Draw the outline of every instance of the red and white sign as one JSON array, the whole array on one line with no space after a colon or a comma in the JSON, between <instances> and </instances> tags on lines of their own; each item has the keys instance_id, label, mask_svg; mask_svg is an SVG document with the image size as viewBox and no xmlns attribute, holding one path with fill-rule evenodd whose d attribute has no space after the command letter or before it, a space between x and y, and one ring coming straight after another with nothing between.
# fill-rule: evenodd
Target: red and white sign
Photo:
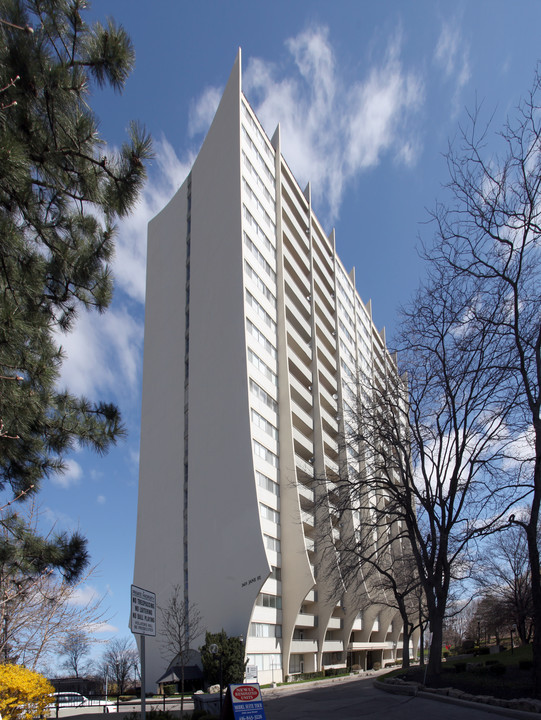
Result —
<instances>
[{"instance_id":1,"label":"red and white sign","mask_svg":"<svg viewBox=\"0 0 541 720\"><path fill-rule=\"evenodd\" d=\"M238 702L252 702L257 699L259 699L260 692L259 691L259 686L245 684L234 687L232 694L234 699Z\"/></svg>"},{"instance_id":2,"label":"red and white sign","mask_svg":"<svg viewBox=\"0 0 541 720\"><path fill-rule=\"evenodd\" d=\"M259 684L257 683L245 683L243 684L229 685L229 690L227 698L228 707L233 710L232 716L226 714L226 717L236 720L265 720L265 714Z\"/></svg>"}]
</instances>

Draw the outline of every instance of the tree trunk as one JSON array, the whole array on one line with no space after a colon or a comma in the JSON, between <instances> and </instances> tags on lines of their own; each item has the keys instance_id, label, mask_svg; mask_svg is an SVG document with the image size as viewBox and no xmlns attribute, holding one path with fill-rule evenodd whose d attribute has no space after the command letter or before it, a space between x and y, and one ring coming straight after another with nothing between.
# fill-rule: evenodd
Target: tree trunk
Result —
<instances>
[{"instance_id":1,"label":"tree trunk","mask_svg":"<svg viewBox=\"0 0 541 720\"><path fill-rule=\"evenodd\" d=\"M541 491L541 447L536 447L537 453L534 475L534 496L527 531L528 548L531 574L531 587L533 610L533 623L534 627L532 644L533 666L532 680L535 697L541 697L541 579L539 550L537 540L537 531L539 520L539 511ZM537 438L536 446L541 445L541 440Z\"/></svg>"},{"instance_id":2,"label":"tree trunk","mask_svg":"<svg viewBox=\"0 0 541 720\"><path fill-rule=\"evenodd\" d=\"M441 675L441 664L443 633L443 616L439 610L432 615L430 622L430 628L432 635L430 646L427 673L428 677L433 677Z\"/></svg>"},{"instance_id":3,"label":"tree trunk","mask_svg":"<svg viewBox=\"0 0 541 720\"><path fill-rule=\"evenodd\" d=\"M411 633L410 630L410 624L406 621L404 621L403 626L403 645L402 664L402 668L406 669L410 667L410 656L409 649Z\"/></svg>"},{"instance_id":4,"label":"tree trunk","mask_svg":"<svg viewBox=\"0 0 541 720\"><path fill-rule=\"evenodd\" d=\"M184 694L185 679L184 676L184 661L182 661L181 668L181 693L180 714L180 719L182 720L183 716Z\"/></svg>"}]
</instances>

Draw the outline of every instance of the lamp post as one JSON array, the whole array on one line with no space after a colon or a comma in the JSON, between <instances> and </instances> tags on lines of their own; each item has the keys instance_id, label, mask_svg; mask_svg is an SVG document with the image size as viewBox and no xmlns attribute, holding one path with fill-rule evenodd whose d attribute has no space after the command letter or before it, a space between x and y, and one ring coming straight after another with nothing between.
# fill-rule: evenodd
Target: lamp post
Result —
<instances>
[{"instance_id":1,"label":"lamp post","mask_svg":"<svg viewBox=\"0 0 541 720\"><path fill-rule=\"evenodd\" d=\"M220 698L220 703L219 701L220 709L220 714L221 716L223 703L222 694L222 654L221 649L217 646L219 645L212 643L209 648L210 652L215 656L217 655L219 660L219 676Z\"/></svg>"}]
</instances>

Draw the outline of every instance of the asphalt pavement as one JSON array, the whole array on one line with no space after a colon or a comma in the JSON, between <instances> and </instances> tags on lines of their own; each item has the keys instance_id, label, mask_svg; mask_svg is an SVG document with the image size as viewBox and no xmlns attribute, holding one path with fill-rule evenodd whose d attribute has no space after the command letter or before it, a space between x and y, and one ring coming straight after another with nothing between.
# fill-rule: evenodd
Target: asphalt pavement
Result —
<instances>
[{"instance_id":1,"label":"asphalt pavement","mask_svg":"<svg viewBox=\"0 0 541 720\"><path fill-rule=\"evenodd\" d=\"M375 688L373 674L329 681L302 686L290 686L262 691L266 720L360 720L368 718L374 720L449 720L494 720L499 717L511 717L528 719L539 718L538 714L514 711L496 714L497 708L472 703L464 704L432 699L396 694L391 694Z\"/></svg>"},{"instance_id":2,"label":"asphalt pavement","mask_svg":"<svg viewBox=\"0 0 541 720\"><path fill-rule=\"evenodd\" d=\"M361 720L365 718L373 720L449 720L495 720L499 717L510 717L527 720L539 719L541 715L527 712L507 710L476 703L467 703L440 696L438 700L430 698L384 692L374 686L374 680L386 670L372 674L329 679L303 684L293 684L272 688L262 688L262 696L266 720ZM78 720L97 720L96 714L103 714L103 707L62 708L59 713L61 720L74 716ZM122 703L116 720L122 720L128 713L139 712L139 703ZM179 712L180 706L177 698L166 702L166 709ZM152 708L163 709L163 701L147 701L147 711ZM184 701L184 711L193 710L192 701Z\"/></svg>"}]
</instances>

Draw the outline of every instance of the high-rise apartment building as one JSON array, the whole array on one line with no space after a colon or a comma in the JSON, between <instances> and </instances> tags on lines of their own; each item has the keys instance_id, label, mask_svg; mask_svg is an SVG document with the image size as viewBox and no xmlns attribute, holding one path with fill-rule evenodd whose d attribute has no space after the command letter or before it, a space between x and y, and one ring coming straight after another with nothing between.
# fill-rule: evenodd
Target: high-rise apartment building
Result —
<instances>
[{"instance_id":1,"label":"high-rise apartment building","mask_svg":"<svg viewBox=\"0 0 541 720\"><path fill-rule=\"evenodd\" d=\"M323 570L319 529L324 524L338 541L343 531L333 513L333 496L341 467L347 466L346 451L339 442L344 409L356 403L353 380L360 372L370 376L394 363L386 350L384 336L374 328L370 309L356 292L353 272L348 274L336 254L334 232L327 237L311 208L310 187L301 190L281 153L279 127L269 140L242 91L240 50L216 114L188 178L168 205L149 224L139 499L134 584L157 593L158 605L165 605L175 586L200 613L206 630L244 636L248 664L257 666L261 683L330 666L386 664L395 658L402 627L395 612L335 586L337 574ZM167 667L158 638L146 642L147 676L150 689ZM318 490L324 477L327 502L318 505Z\"/></svg>"}]
</instances>

